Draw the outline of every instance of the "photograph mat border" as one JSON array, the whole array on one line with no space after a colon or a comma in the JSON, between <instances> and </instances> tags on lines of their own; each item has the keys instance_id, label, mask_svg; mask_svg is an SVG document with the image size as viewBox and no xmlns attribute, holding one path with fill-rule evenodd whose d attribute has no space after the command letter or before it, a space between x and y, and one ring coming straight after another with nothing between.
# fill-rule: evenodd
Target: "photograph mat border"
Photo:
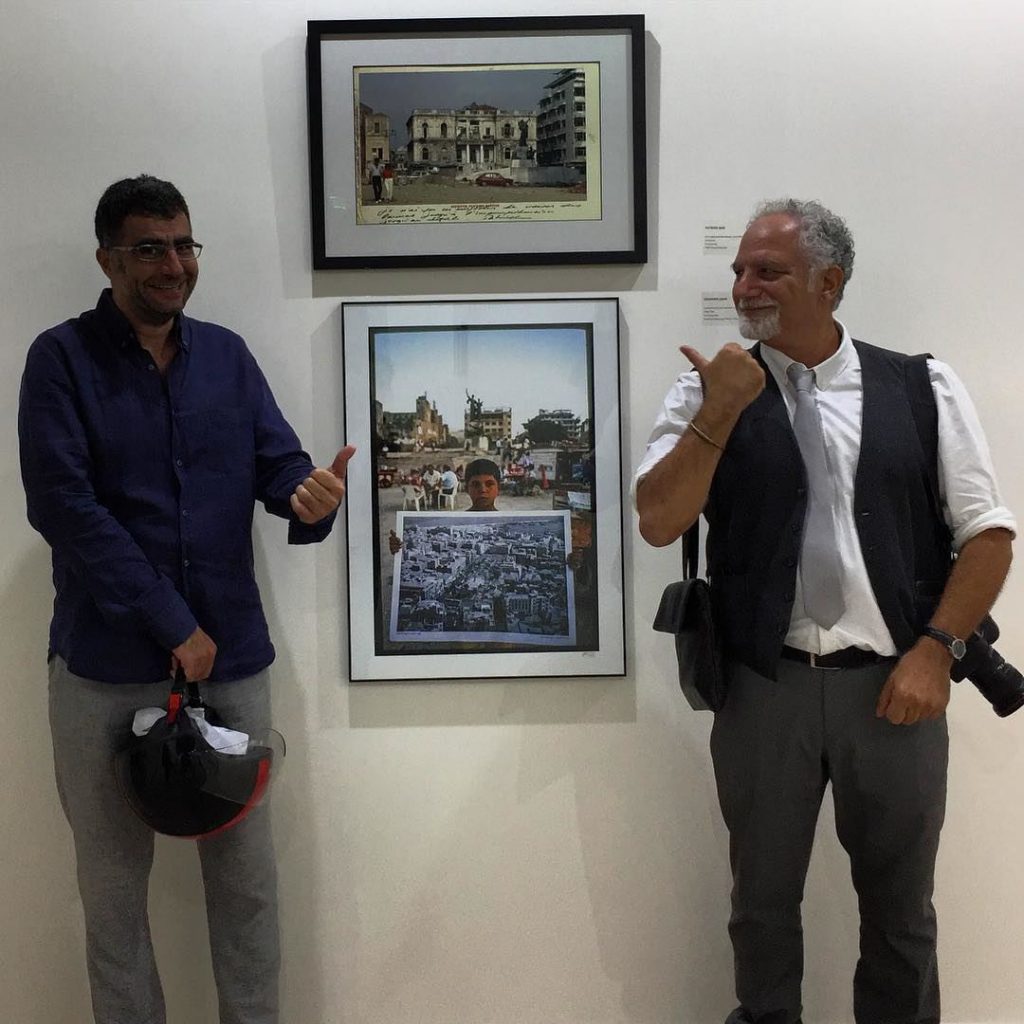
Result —
<instances>
[{"instance_id":1,"label":"photograph mat border","mask_svg":"<svg viewBox=\"0 0 1024 1024\"><path fill-rule=\"evenodd\" d=\"M618 333L619 303L615 297L512 299L497 297L490 299L393 300L342 303L346 442L358 446L349 467L346 512L348 543L349 669L352 682L450 678L505 678L572 675L589 676L625 675L625 648L622 479ZM366 595L373 595L379 555L371 487L376 485L370 434L370 354L367 342L371 327L484 326L512 321L522 325L588 322L593 325L594 352L593 377L595 472L597 481L596 536L599 650L435 655L377 655L375 649L375 607Z\"/></svg>"}]
</instances>

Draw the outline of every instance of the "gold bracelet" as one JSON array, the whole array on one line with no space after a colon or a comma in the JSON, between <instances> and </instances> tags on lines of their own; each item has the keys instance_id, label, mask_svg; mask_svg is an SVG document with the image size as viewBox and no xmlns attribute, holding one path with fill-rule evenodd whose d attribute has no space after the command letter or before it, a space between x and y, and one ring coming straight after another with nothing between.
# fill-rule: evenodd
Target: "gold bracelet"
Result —
<instances>
[{"instance_id":1,"label":"gold bracelet","mask_svg":"<svg viewBox=\"0 0 1024 1024\"><path fill-rule=\"evenodd\" d=\"M704 441L720 451L724 451L724 446L715 441L691 420L689 424L690 429L700 438Z\"/></svg>"}]
</instances>

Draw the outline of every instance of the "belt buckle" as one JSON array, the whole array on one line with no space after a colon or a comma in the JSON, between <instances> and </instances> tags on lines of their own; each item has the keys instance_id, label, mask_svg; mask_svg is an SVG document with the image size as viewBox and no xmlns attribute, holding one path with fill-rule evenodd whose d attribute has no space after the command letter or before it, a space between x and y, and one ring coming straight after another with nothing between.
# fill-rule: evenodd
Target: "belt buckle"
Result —
<instances>
[{"instance_id":1,"label":"belt buckle","mask_svg":"<svg viewBox=\"0 0 1024 1024\"><path fill-rule=\"evenodd\" d=\"M825 656L811 652L807 652L808 654L810 666L823 671L835 671L839 670L839 666L820 665L819 660Z\"/></svg>"}]
</instances>

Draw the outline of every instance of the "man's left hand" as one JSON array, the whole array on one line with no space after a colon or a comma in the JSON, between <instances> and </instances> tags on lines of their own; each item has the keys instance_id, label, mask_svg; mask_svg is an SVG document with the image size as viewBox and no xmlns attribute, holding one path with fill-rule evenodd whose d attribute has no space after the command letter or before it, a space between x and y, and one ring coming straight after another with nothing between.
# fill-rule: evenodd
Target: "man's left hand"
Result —
<instances>
[{"instance_id":1,"label":"man's left hand","mask_svg":"<svg viewBox=\"0 0 1024 1024\"><path fill-rule=\"evenodd\" d=\"M898 661L883 688L876 709L876 717L885 717L895 725L910 725L919 721L932 720L941 716L947 707L950 696L950 657L940 645L929 639L922 639Z\"/></svg>"},{"instance_id":2,"label":"man's left hand","mask_svg":"<svg viewBox=\"0 0 1024 1024\"><path fill-rule=\"evenodd\" d=\"M346 445L337 455L329 468L316 468L296 489L290 499L292 509L299 520L309 526L319 522L337 509L345 493L345 477L348 464L356 449L351 445Z\"/></svg>"}]
</instances>

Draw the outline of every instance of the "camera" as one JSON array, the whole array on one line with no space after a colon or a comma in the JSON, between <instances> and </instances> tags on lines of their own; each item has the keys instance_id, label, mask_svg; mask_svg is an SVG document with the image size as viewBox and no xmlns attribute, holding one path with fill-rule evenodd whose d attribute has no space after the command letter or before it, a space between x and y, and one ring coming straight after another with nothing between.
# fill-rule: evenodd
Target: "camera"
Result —
<instances>
[{"instance_id":1,"label":"camera","mask_svg":"<svg viewBox=\"0 0 1024 1024\"><path fill-rule=\"evenodd\" d=\"M1000 635L998 626L990 616L986 617L966 643L966 653L959 662L954 662L950 675L956 683L967 677L989 702L997 715L1007 717L1024 705L1024 677L1019 670L1007 662L992 646Z\"/></svg>"}]
</instances>

